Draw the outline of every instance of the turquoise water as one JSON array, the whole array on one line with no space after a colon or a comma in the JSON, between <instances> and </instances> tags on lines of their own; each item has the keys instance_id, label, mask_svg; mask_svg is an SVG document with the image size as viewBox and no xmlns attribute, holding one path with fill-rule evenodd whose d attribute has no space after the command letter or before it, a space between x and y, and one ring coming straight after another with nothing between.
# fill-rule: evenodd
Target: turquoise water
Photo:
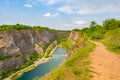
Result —
<instances>
[{"instance_id":1,"label":"turquoise water","mask_svg":"<svg viewBox=\"0 0 120 80\"><path fill-rule=\"evenodd\" d=\"M66 53L66 51L65 50L61 48L57 48L54 52L53 54L53 58L52 58L47 62L43 63L39 65L33 69L29 71L24 73L18 78L15 80L32 80L36 77L41 77L48 73L59 66L59 64L60 64L64 61L65 57L63 55L67 54Z\"/></svg>"}]
</instances>

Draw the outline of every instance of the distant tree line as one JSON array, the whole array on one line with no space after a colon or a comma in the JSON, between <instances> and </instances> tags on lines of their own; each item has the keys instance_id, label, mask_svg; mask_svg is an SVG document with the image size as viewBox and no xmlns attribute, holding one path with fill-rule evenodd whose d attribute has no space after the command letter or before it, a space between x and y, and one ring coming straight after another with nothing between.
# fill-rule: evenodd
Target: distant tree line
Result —
<instances>
[{"instance_id":1,"label":"distant tree line","mask_svg":"<svg viewBox=\"0 0 120 80\"><path fill-rule=\"evenodd\" d=\"M50 29L47 27L35 26L31 27L33 26L29 26L20 24L15 24L17 25L1 25L0 27L0 31L13 30L17 30L26 29L39 30L51 30L55 31L55 29Z\"/></svg>"},{"instance_id":2,"label":"distant tree line","mask_svg":"<svg viewBox=\"0 0 120 80\"><path fill-rule=\"evenodd\" d=\"M118 20L113 18L111 19L107 19L104 21L103 22L101 25L97 24L95 21L92 21L90 25L88 26L90 27L86 27L82 29L73 29L73 31L77 31L78 33L78 31L84 33L84 38L94 40L98 40L104 43L108 49L115 52L120 53L120 20Z\"/></svg>"},{"instance_id":3,"label":"distant tree line","mask_svg":"<svg viewBox=\"0 0 120 80\"><path fill-rule=\"evenodd\" d=\"M94 21L91 22L90 26L82 29L82 30L87 36L88 37L91 39L103 39L105 33L108 31L118 28L120 28L120 20L117 20L113 18L112 19L108 19L102 22L104 23L101 25L98 24Z\"/></svg>"}]
</instances>

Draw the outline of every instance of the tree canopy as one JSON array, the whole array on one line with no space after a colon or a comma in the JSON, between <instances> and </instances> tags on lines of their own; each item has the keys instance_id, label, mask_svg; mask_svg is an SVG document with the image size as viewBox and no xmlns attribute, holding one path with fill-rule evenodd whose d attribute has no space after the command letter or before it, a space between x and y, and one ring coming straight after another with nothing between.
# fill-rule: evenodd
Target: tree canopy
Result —
<instances>
[{"instance_id":1,"label":"tree canopy","mask_svg":"<svg viewBox=\"0 0 120 80\"><path fill-rule=\"evenodd\" d=\"M47 27L35 26L31 27L33 26L29 26L20 24L15 24L17 25L1 25L0 27L0 31L13 30L17 30L26 29L39 30L53 30L55 29L50 29Z\"/></svg>"}]
</instances>

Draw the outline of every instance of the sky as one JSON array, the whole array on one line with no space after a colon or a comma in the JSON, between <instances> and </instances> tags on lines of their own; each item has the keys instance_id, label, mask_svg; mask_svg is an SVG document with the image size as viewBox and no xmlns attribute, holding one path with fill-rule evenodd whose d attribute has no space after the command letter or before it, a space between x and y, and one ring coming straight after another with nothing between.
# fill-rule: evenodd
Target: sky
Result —
<instances>
[{"instance_id":1,"label":"sky","mask_svg":"<svg viewBox=\"0 0 120 80\"><path fill-rule=\"evenodd\" d=\"M106 19L113 18L120 19L120 0L0 0L0 25L7 24L17 24L17 23L26 25L37 26L42 26L51 28L55 29L66 30L70 30L76 28L82 29L81 28L89 26L89 25L91 21L95 21L99 24L103 24L101 23Z\"/></svg>"}]
</instances>

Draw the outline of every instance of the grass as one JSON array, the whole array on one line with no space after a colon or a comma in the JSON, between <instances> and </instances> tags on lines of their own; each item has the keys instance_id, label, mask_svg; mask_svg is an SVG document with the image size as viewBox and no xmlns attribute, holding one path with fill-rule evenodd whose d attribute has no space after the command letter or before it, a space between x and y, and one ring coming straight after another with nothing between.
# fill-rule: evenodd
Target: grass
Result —
<instances>
[{"instance_id":1,"label":"grass","mask_svg":"<svg viewBox=\"0 0 120 80\"><path fill-rule=\"evenodd\" d=\"M118 54L120 54L120 45L118 44L112 44L107 41L102 42L104 43L104 44L107 48L109 50Z\"/></svg>"},{"instance_id":2,"label":"grass","mask_svg":"<svg viewBox=\"0 0 120 80\"><path fill-rule=\"evenodd\" d=\"M62 41L59 45L60 46L66 50L67 51L71 50L72 48L73 50L73 46L72 43L68 40L64 40L66 41Z\"/></svg>"},{"instance_id":3,"label":"grass","mask_svg":"<svg viewBox=\"0 0 120 80\"><path fill-rule=\"evenodd\" d=\"M72 56L69 58L62 64L56 69L50 73L39 79L37 80L89 80L92 76L91 77L89 67L90 61L87 59L89 55L89 51L90 52L94 49L95 45L89 42L87 42L85 46L81 48L77 48Z\"/></svg>"},{"instance_id":4,"label":"grass","mask_svg":"<svg viewBox=\"0 0 120 80\"><path fill-rule=\"evenodd\" d=\"M119 28L112 30L108 31L105 35L105 37L102 41L109 50L117 53L120 54L120 28Z\"/></svg>"}]
</instances>

